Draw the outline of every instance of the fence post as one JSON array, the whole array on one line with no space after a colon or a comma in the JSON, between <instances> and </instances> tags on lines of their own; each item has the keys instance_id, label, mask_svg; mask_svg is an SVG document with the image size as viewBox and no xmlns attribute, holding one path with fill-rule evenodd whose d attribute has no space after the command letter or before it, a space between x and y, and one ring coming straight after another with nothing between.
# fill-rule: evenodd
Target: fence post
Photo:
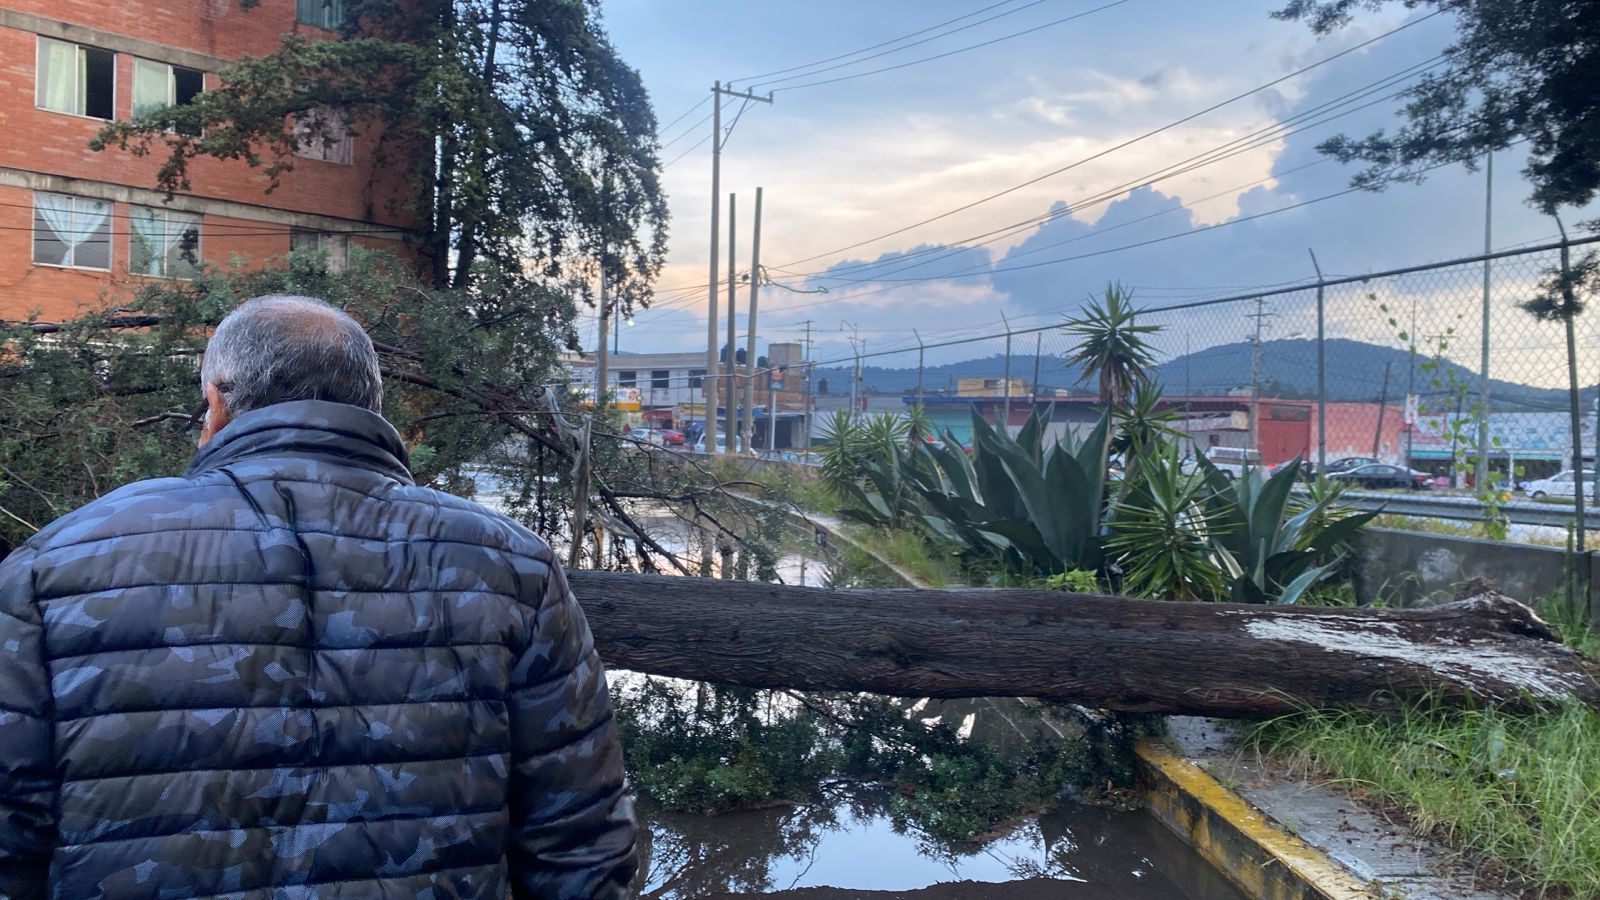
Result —
<instances>
[{"instance_id":1,"label":"fence post","mask_svg":"<svg viewBox=\"0 0 1600 900\"><path fill-rule=\"evenodd\" d=\"M1004 368L1003 374L1004 394L1002 429L1005 434L1009 436L1009 425L1011 409L1011 382L1012 332L1007 319L1002 312L1002 318L1006 328Z\"/></svg>"},{"instance_id":2,"label":"fence post","mask_svg":"<svg viewBox=\"0 0 1600 900\"><path fill-rule=\"evenodd\" d=\"M1317 351L1316 355L1317 431L1317 477L1323 480L1326 467L1326 405L1327 399L1325 357L1325 281L1313 249L1307 248L1317 275L1316 313L1317 319L1316 333ZM1380 435L1383 425L1383 414L1381 410L1378 425Z\"/></svg>"}]
</instances>

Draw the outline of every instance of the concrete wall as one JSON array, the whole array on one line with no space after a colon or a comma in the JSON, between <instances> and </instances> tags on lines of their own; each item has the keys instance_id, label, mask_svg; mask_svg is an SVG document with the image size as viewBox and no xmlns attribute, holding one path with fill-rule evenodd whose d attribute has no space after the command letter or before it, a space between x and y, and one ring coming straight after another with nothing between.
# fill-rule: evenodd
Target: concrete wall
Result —
<instances>
[{"instance_id":1,"label":"concrete wall","mask_svg":"<svg viewBox=\"0 0 1600 900\"><path fill-rule=\"evenodd\" d=\"M1562 548L1503 542L1430 533L1371 528L1364 532L1354 553L1356 592L1359 600L1366 604L1380 597L1390 603L1411 606L1452 600L1456 588L1475 578L1487 579L1512 598L1531 604L1548 595L1564 589L1567 569L1565 552ZM1586 592L1592 616L1600 607L1595 597L1597 554L1589 553L1581 570L1586 576Z\"/></svg>"}]
</instances>

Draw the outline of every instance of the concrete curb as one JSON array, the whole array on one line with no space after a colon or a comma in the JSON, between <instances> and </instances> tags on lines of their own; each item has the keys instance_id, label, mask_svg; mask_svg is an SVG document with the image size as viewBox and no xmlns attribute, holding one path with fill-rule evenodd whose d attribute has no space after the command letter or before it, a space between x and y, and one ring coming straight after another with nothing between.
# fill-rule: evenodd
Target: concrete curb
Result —
<instances>
[{"instance_id":1,"label":"concrete curb","mask_svg":"<svg viewBox=\"0 0 1600 900\"><path fill-rule=\"evenodd\" d=\"M1155 740L1140 742L1135 752L1148 783L1145 798L1151 814L1186 842L1246 894L1259 900L1378 900L1382 895L1318 850L1294 836L1192 762Z\"/></svg>"}]
</instances>

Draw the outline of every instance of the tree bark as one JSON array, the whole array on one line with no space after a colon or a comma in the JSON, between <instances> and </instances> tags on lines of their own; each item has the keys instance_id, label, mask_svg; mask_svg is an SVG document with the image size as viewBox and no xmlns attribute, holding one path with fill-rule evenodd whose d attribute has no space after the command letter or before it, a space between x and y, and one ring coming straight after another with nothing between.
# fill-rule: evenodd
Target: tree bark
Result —
<instances>
[{"instance_id":1,"label":"tree bark","mask_svg":"<svg viewBox=\"0 0 1600 900\"><path fill-rule=\"evenodd\" d=\"M1478 703L1525 710L1571 701L1600 705L1600 664L1565 646L1529 608L1494 592L1427 609L1397 610L1258 606L1150 601L1027 590L829 590L756 583L576 570L568 574L607 665L644 673L762 688L865 692L914 697L1024 696L1127 712L1262 718L1312 707L1385 707L1425 699L1447 704Z\"/></svg>"}]
</instances>

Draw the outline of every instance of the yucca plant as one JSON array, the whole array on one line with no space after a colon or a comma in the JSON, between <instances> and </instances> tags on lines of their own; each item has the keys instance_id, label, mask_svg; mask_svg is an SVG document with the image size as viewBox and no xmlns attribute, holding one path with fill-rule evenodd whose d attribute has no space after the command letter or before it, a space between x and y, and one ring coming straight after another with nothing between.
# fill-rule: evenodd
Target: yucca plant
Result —
<instances>
[{"instance_id":1,"label":"yucca plant","mask_svg":"<svg viewBox=\"0 0 1600 900\"><path fill-rule=\"evenodd\" d=\"M847 410L836 410L824 425L822 433L824 444L821 454L820 470L826 482L836 490L848 483L854 484L859 477L859 468L868 446L863 427Z\"/></svg>"},{"instance_id":2,"label":"yucca plant","mask_svg":"<svg viewBox=\"0 0 1600 900\"><path fill-rule=\"evenodd\" d=\"M1067 332L1078 339L1077 347L1067 355L1066 361L1081 368L1080 382L1097 381L1101 405L1108 408L1119 407L1137 386L1148 381L1150 372L1155 366L1154 354L1145 337L1160 330L1159 326L1139 325L1134 321L1138 311L1133 307L1131 292L1116 283L1108 284L1102 298L1091 298L1082 316L1069 318L1065 325Z\"/></svg>"},{"instance_id":3,"label":"yucca plant","mask_svg":"<svg viewBox=\"0 0 1600 900\"><path fill-rule=\"evenodd\" d=\"M1205 502L1210 489L1202 474L1185 472L1176 445L1155 443L1145 445L1124 479L1128 490L1113 512L1106 547L1121 571L1121 591L1133 597L1182 600L1216 600L1227 594L1226 580L1212 536L1224 516Z\"/></svg>"}]
</instances>

